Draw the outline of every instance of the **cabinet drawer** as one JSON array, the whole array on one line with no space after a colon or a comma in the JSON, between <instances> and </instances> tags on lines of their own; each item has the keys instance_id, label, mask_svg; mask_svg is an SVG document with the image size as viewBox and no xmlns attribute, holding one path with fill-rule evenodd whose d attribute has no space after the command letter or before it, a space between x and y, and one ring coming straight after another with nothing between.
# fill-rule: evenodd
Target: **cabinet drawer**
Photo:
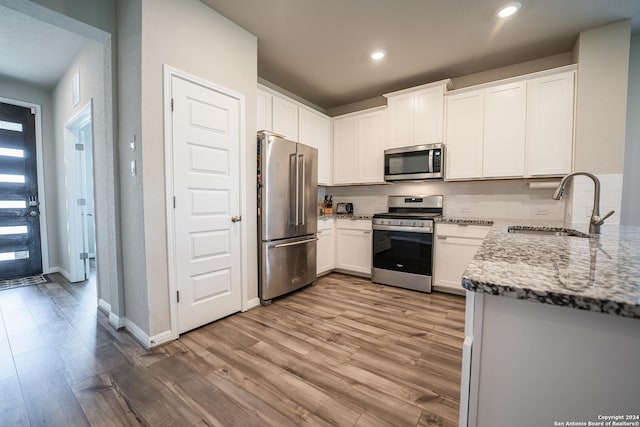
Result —
<instances>
[{"instance_id":1,"label":"cabinet drawer","mask_svg":"<svg viewBox=\"0 0 640 427\"><path fill-rule=\"evenodd\" d=\"M436 226L436 236L446 236L479 239L484 239L490 230L492 226L473 225L447 224L437 223Z\"/></svg>"},{"instance_id":2,"label":"cabinet drawer","mask_svg":"<svg viewBox=\"0 0 640 427\"><path fill-rule=\"evenodd\" d=\"M360 220L340 219L336 219L336 228L340 229L361 230L372 230L372 222L369 220Z\"/></svg>"}]
</instances>

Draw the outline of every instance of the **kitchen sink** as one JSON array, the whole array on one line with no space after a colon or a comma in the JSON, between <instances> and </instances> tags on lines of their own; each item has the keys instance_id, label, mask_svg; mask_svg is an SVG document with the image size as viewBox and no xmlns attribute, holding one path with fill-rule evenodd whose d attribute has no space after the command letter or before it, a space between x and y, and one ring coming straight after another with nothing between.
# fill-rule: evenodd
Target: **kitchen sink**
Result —
<instances>
[{"instance_id":1,"label":"kitchen sink","mask_svg":"<svg viewBox=\"0 0 640 427\"><path fill-rule=\"evenodd\" d=\"M515 226L509 226L507 230L509 233L524 234L544 236L567 236L572 237L587 238L591 237L590 235L573 229L562 228L548 227Z\"/></svg>"}]
</instances>

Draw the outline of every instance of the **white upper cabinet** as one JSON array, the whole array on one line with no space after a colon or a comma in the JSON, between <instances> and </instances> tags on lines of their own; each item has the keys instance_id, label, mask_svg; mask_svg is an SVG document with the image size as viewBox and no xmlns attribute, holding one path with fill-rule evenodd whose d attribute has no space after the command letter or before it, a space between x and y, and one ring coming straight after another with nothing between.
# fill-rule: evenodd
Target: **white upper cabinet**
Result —
<instances>
[{"instance_id":1,"label":"white upper cabinet","mask_svg":"<svg viewBox=\"0 0 640 427\"><path fill-rule=\"evenodd\" d=\"M299 132L299 142L313 147L318 149L318 183L322 185L328 185L332 183L331 150L331 122L328 117L300 106L299 111L299 122L298 126Z\"/></svg>"},{"instance_id":2,"label":"white upper cabinet","mask_svg":"<svg viewBox=\"0 0 640 427\"><path fill-rule=\"evenodd\" d=\"M445 174L447 179L457 179L478 178L482 177L483 161L484 97L484 91L480 90L447 96L446 101L447 114L446 125L445 155L446 159Z\"/></svg>"},{"instance_id":3,"label":"white upper cabinet","mask_svg":"<svg viewBox=\"0 0 640 427\"><path fill-rule=\"evenodd\" d=\"M268 130L281 135L290 140L308 145L318 149L318 184L323 185L332 185L332 156L331 119L327 116L297 102L278 94L270 89L257 88L257 130Z\"/></svg>"},{"instance_id":4,"label":"white upper cabinet","mask_svg":"<svg viewBox=\"0 0 640 427\"><path fill-rule=\"evenodd\" d=\"M390 96L387 101L389 126L388 127L388 147L393 148L413 145L413 131L414 111L415 97L413 93L403 94L404 95Z\"/></svg>"},{"instance_id":5,"label":"white upper cabinet","mask_svg":"<svg viewBox=\"0 0 640 427\"><path fill-rule=\"evenodd\" d=\"M386 147L387 137L387 119L386 110L381 110L361 115L360 120L360 129L358 153L359 166L358 171L358 183L379 183L384 182L384 151Z\"/></svg>"},{"instance_id":6,"label":"white upper cabinet","mask_svg":"<svg viewBox=\"0 0 640 427\"><path fill-rule=\"evenodd\" d=\"M380 183L384 182L384 150L386 146L387 122L386 109L376 109L378 110L354 114L343 117L335 118L333 123L334 131L333 135L334 149L334 184L347 184Z\"/></svg>"},{"instance_id":7,"label":"white upper cabinet","mask_svg":"<svg viewBox=\"0 0 640 427\"><path fill-rule=\"evenodd\" d=\"M272 130L272 95L269 93L258 88L257 93L257 131L266 130Z\"/></svg>"},{"instance_id":8,"label":"white upper cabinet","mask_svg":"<svg viewBox=\"0 0 640 427\"><path fill-rule=\"evenodd\" d=\"M527 83L527 175L534 176L564 175L571 172L572 166L574 115L574 102L575 70L562 73L533 79Z\"/></svg>"},{"instance_id":9,"label":"white upper cabinet","mask_svg":"<svg viewBox=\"0 0 640 427\"><path fill-rule=\"evenodd\" d=\"M484 96L484 114L483 177L499 178L508 177L523 177L525 172L525 129L526 107L526 82L516 82L486 89Z\"/></svg>"},{"instance_id":10,"label":"white upper cabinet","mask_svg":"<svg viewBox=\"0 0 640 427\"><path fill-rule=\"evenodd\" d=\"M558 176L571 172L573 147L574 89L575 68L564 67L560 70L552 70L525 77L452 92L446 95L445 170L446 178L450 180L467 179L515 178L542 176Z\"/></svg>"},{"instance_id":11,"label":"white upper cabinet","mask_svg":"<svg viewBox=\"0 0 640 427\"><path fill-rule=\"evenodd\" d=\"M357 117L347 117L349 118L335 119L333 125L334 161L334 184L347 184L356 182L356 161L357 143L359 128L359 122Z\"/></svg>"},{"instance_id":12,"label":"white upper cabinet","mask_svg":"<svg viewBox=\"0 0 640 427\"><path fill-rule=\"evenodd\" d=\"M294 103L277 96L273 96L272 103L272 131L283 136L292 141L298 141L298 106Z\"/></svg>"},{"instance_id":13,"label":"white upper cabinet","mask_svg":"<svg viewBox=\"0 0 640 427\"><path fill-rule=\"evenodd\" d=\"M450 79L384 95L387 99L388 109L388 148L443 142L444 94L447 88L451 83Z\"/></svg>"}]
</instances>

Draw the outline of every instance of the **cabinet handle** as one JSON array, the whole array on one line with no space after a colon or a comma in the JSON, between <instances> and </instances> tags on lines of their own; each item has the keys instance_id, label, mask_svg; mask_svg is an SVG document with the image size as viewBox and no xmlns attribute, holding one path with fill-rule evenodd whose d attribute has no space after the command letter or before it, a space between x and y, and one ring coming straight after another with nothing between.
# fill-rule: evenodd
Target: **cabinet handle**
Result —
<instances>
[{"instance_id":1,"label":"cabinet handle","mask_svg":"<svg viewBox=\"0 0 640 427\"><path fill-rule=\"evenodd\" d=\"M368 231L363 231L364 234L370 234L371 232L371 230L366 230Z\"/></svg>"},{"instance_id":2,"label":"cabinet handle","mask_svg":"<svg viewBox=\"0 0 640 427\"><path fill-rule=\"evenodd\" d=\"M447 238L447 236L443 236L439 235L436 237L441 240L446 240Z\"/></svg>"}]
</instances>

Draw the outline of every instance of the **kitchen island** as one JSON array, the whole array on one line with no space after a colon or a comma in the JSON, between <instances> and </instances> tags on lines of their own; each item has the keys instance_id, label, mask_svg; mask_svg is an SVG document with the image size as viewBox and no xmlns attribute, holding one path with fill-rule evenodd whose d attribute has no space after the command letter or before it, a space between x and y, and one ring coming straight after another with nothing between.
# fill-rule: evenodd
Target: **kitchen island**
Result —
<instances>
[{"instance_id":1,"label":"kitchen island","mask_svg":"<svg viewBox=\"0 0 640 427\"><path fill-rule=\"evenodd\" d=\"M629 425L639 425L640 395L640 227L604 226L602 235L591 238L510 233L507 226L519 223L496 223L463 275L463 286L467 291L467 300L461 396L460 426L554 426L606 421L603 417L615 415L631 416Z\"/></svg>"}]
</instances>

